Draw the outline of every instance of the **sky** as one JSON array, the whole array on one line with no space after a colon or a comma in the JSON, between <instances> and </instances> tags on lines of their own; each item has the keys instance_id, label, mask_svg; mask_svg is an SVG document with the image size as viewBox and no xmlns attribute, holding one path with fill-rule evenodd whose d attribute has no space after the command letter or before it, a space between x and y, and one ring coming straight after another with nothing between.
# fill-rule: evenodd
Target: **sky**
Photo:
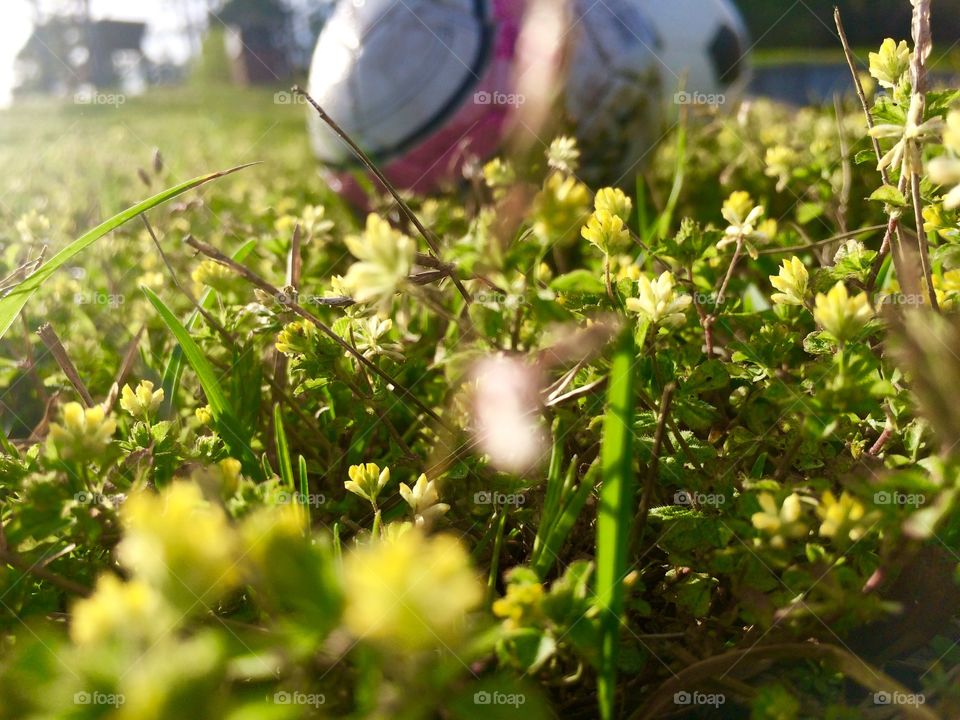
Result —
<instances>
[{"instance_id":1,"label":"sky","mask_svg":"<svg viewBox=\"0 0 960 720\"><path fill-rule=\"evenodd\" d=\"M171 60L180 63L190 55L190 45L182 31L187 17L202 21L205 14L203 0L91 0L91 13L94 18L108 18L122 20L145 21L149 23L148 32L144 45L145 53L154 60ZM27 0L2 0L0 10L0 108L9 102L13 79L13 60L29 37L31 29L31 12Z\"/></svg>"}]
</instances>

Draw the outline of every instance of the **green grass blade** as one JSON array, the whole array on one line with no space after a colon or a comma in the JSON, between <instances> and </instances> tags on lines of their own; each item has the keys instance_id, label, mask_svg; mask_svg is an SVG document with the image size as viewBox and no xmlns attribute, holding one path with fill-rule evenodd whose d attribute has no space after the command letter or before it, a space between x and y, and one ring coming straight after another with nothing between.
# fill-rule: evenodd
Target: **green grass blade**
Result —
<instances>
[{"instance_id":1,"label":"green grass blade","mask_svg":"<svg viewBox=\"0 0 960 720\"><path fill-rule=\"evenodd\" d=\"M169 417L172 412L175 396L178 391L182 374L184 362L183 352L178 344L174 349L162 375L161 387L164 391L164 401L161 411L162 417ZM232 259L241 262L250 254L257 244L257 240L251 240L244 244L232 255ZM207 311L212 307L214 296L212 288L207 288L198 300L198 305ZM195 309L184 324L187 330L192 330L196 325L200 317L199 309Z\"/></svg>"},{"instance_id":2,"label":"green grass blade","mask_svg":"<svg viewBox=\"0 0 960 720\"><path fill-rule=\"evenodd\" d=\"M580 485L573 491L556 520L547 533L541 551L532 564L533 568L540 578L544 579L553 567L559 556L560 551L570 534L594 488L594 480L600 465L594 464L587 473ZM572 471L575 467L577 460L575 455L571 467Z\"/></svg>"},{"instance_id":3,"label":"green grass blade","mask_svg":"<svg viewBox=\"0 0 960 720\"><path fill-rule=\"evenodd\" d=\"M614 717L617 653L624 596L623 579L626 572L628 539L631 521L634 515L635 481L632 471L634 402L634 346L632 330L627 330L623 335L613 359L609 381L607 409L604 416L601 461L603 481L598 512L596 551L597 566L596 599L601 611L601 652L598 685L599 710L603 720L610 720Z\"/></svg>"},{"instance_id":4,"label":"green grass blade","mask_svg":"<svg viewBox=\"0 0 960 720\"><path fill-rule=\"evenodd\" d=\"M297 486L294 479L292 461L290 455L288 443L283 423L281 405L275 404L273 413L277 459L279 466L281 479L284 485L292 491L296 492Z\"/></svg>"},{"instance_id":5,"label":"green grass blade","mask_svg":"<svg viewBox=\"0 0 960 720\"><path fill-rule=\"evenodd\" d=\"M257 466L257 461L247 441L240 430L240 425L228 402L214 369L186 329L174 314L151 289L142 286L143 292L174 336L183 351L185 358L196 374L205 394L218 430L233 455L243 463L245 469L249 471Z\"/></svg>"},{"instance_id":6,"label":"green grass blade","mask_svg":"<svg viewBox=\"0 0 960 720\"><path fill-rule=\"evenodd\" d=\"M665 238L670 234L674 215L685 181L687 162L687 129L685 121L681 118L678 131L676 151L677 157L673 185L665 208L658 221L659 238L651 238L651 240Z\"/></svg>"},{"instance_id":7,"label":"green grass blade","mask_svg":"<svg viewBox=\"0 0 960 720\"><path fill-rule=\"evenodd\" d=\"M309 536L311 531L311 498L309 493L308 472L308 468L307 463L303 455L298 455L299 485L299 498L304 510L304 529L305 535Z\"/></svg>"},{"instance_id":8,"label":"green grass blade","mask_svg":"<svg viewBox=\"0 0 960 720\"><path fill-rule=\"evenodd\" d=\"M250 166L244 165L236 168L199 177L168 189L114 216L67 245L36 271L12 289L0 299L0 338L6 333L31 297L54 272L99 239L141 214L199 186Z\"/></svg>"}]
</instances>

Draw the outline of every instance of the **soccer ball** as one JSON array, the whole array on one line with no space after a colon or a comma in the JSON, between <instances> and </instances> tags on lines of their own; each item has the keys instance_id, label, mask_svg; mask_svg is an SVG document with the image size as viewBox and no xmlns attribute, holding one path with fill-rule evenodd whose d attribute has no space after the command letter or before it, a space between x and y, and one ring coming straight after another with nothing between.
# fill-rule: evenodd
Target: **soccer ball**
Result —
<instances>
[{"instance_id":1,"label":"soccer ball","mask_svg":"<svg viewBox=\"0 0 960 720\"><path fill-rule=\"evenodd\" d=\"M513 0L342 0L320 34L312 61L308 91L353 140L378 163L391 182L404 189L427 191L459 171L468 156L489 157L499 148L516 96L510 92L516 48L524 2ZM311 112L310 129L315 153L333 174L328 178L335 189L357 195L348 170L357 166L352 151Z\"/></svg>"},{"instance_id":2,"label":"soccer ball","mask_svg":"<svg viewBox=\"0 0 960 720\"><path fill-rule=\"evenodd\" d=\"M750 42L743 20L736 8L729 0L643 0L642 5L656 35L656 51L667 102L676 105L695 105L717 107L735 102L745 89L750 77L749 56Z\"/></svg>"},{"instance_id":3,"label":"soccer ball","mask_svg":"<svg viewBox=\"0 0 960 720\"><path fill-rule=\"evenodd\" d=\"M572 48L564 95L566 112L573 125L583 160L580 176L591 184L619 184L633 174L657 140L662 124L662 90L660 70L656 52L657 36L645 10L643 0L576 0L574 4Z\"/></svg>"},{"instance_id":4,"label":"soccer ball","mask_svg":"<svg viewBox=\"0 0 960 720\"><path fill-rule=\"evenodd\" d=\"M498 150L524 97L518 90L519 75L529 76L537 61L566 65L558 111L567 116L579 141L584 159L581 176L590 183L615 183L629 179L660 136L668 103L678 86L677 77L689 70L686 94L694 99L731 90L744 78L745 31L734 9L724 0L569 0L569 26L563 34L567 52L545 59L519 57L518 42L529 0L341 0L318 39L312 63L308 91L329 114L374 160L397 187L425 193L457 175L469 157L486 159ZM309 114L312 143L333 188L360 202L363 196L351 174L358 166L351 150L313 113Z\"/></svg>"}]
</instances>

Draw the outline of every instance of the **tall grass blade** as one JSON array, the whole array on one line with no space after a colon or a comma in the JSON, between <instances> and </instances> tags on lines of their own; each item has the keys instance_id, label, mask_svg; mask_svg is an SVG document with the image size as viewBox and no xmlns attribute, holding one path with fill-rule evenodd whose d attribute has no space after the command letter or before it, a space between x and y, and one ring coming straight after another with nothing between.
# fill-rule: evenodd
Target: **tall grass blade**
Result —
<instances>
[{"instance_id":1,"label":"tall grass blade","mask_svg":"<svg viewBox=\"0 0 960 720\"><path fill-rule=\"evenodd\" d=\"M276 403L273 413L277 459L279 466L281 480L284 486L290 488L291 491L296 492L297 488L294 478L293 467L288 444L283 422L281 406Z\"/></svg>"},{"instance_id":2,"label":"tall grass blade","mask_svg":"<svg viewBox=\"0 0 960 720\"><path fill-rule=\"evenodd\" d=\"M161 386L164 392L164 401L161 411L161 416L168 417L172 413L175 396L178 391L182 374L184 361L183 352L178 344L174 349L162 375ZM241 262L250 254L257 244L257 240L250 240L244 244L232 255L232 259ZM205 310L209 310L212 306L215 297L212 288L206 288L196 303ZM184 324L187 330L192 330L200 319L200 310L195 308Z\"/></svg>"},{"instance_id":3,"label":"tall grass blade","mask_svg":"<svg viewBox=\"0 0 960 720\"><path fill-rule=\"evenodd\" d=\"M196 374L209 404L217 429L234 456L241 461L245 469L249 471L257 467L257 462L248 442L241 431L239 422L230 406L214 369L186 329L174 314L151 289L142 286L143 292L177 340L184 354L185 358Z\"/></svg>"},{"instance_id":4,"label":"tall grass blade","mask_svg":"<svg viewBox=\"0 0 960 720\"><path fill-rule=\"evenodd\" d=\"M624 332L613 359L609 381L607 409L604 416L601 461L603 483L601 488L597 524L596 556L597 566L596 599L601 611L601 645L598 696L600 715L603 720L613 720L615 700L617 653L624 596L623 579L626 572L628 539L631 520L634 516L635 484L632 468L634 404L634 343L632 331Z\"/></svg>"},{"instance_id":5,"label":"tall grass blade","mask_svg":"<svg viewBox=\"0 0 960 720\"><path fill-rule=\"evenodd\" d=\"M54 272L99 239L141 214L166 202L192 189L250 166L244 165L232 169L199 177L168 189L119 213L70 243L51 258L32 274L21 282L0 299L0 338L6 333L31 297Z\"/></svg>"}]
</instances>

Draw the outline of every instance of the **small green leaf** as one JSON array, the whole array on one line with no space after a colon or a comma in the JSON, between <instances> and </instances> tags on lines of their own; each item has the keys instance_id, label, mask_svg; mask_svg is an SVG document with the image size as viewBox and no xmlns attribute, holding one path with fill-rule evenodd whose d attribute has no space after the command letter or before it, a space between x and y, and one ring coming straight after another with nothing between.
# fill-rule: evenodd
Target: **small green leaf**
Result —
<instances>
[{"instance_id":1,"label":"small green leaf","mask_svg":"<svg viewBox=\"0 0 960 720\"><path fill-rule=\"evenodd\" d=\"M905 208L908 204L905 196L897 187L890 185L884 185L873 192L869 198L870 201L883 203L890 206L900 208Z\"/></svg>"}]
</instances>

